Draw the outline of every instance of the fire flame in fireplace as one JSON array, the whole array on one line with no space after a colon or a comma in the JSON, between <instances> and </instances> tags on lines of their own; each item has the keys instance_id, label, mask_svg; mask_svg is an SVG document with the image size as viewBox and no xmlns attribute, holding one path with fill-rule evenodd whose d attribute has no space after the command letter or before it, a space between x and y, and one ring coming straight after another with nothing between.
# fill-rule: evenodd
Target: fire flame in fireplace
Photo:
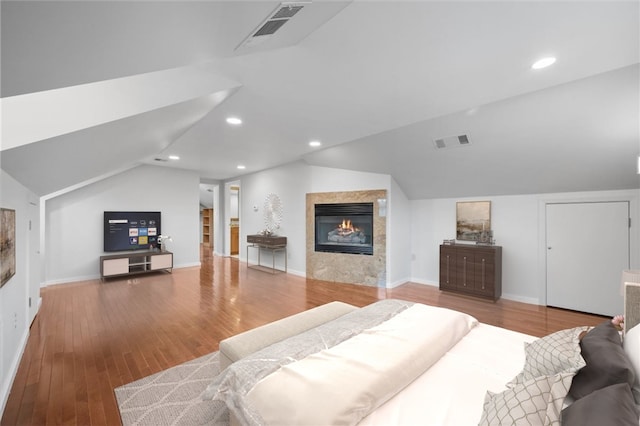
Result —
<instances>
[{"instance_id":1,"label":"fire flame in fireplace","mask_svg":"<svg viewBox=\"0 0 640 426\"><path fill-rule=\"evenodd\" d=\"M359 229L353 226L351 220L345 219L343 219L342 223L338 225L338 234L341 236L346 236L359 231Z\"/></svg>"}]
</instances>

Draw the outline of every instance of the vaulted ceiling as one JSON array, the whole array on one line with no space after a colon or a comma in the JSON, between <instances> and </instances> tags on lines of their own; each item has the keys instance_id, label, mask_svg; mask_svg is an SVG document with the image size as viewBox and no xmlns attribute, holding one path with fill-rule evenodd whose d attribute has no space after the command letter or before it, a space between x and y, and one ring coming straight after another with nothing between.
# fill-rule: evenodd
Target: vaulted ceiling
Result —
<instances>
[{"instance_id":1,"label":"vaulted ceiling","mask_svg":"<svg viewBox=\"0 0 640 426\"><path fill-rule=\"evenodd\" d=\"M282 4L275 1L1 1L1 58L2 134L0 158L2 169L42 196L143 164L196 170L206 180L227 180L294 161L391 175L410 199L639 188L637 161L640 150L640 3L636 1L423 1L315 0L298 4L304 6L273 35L255 44L243 42ZM435 140L461 135L467 135L469 144L448 144L437 150ZM533 71L531 64L545 55L558 58L553 66ZM231 126L224 121L229 115L243 118L241 126ZM323 142L317 149L307 145L312 139Z\"/></svg>"}]
</instances>

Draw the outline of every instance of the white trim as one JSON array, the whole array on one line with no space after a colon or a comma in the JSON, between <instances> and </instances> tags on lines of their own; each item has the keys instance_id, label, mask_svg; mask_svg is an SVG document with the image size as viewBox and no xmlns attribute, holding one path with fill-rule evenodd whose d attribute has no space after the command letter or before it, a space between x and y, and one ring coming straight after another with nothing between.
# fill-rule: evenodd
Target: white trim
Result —
<instances>
[{"instance_id":1,"label":"white trim","mask_svg":"<svg viewBox=\"0 0 640 426\"><path fill-rule=\"evenodd\" d=\"M630 269L640 269L640 249L639 245L640 239L640 218L638 205L640 190L635 189L631 190L601 191L572 193L541 194L538 203L538 260L539 304L545 307L547 302L546 287L546 208L547 204L565 203L610 202L629 202L629 213L631 220L631 226L629 234L630 242Z\"/></svg>"},{"instance_id":2,"label":"white trim","mask_svg":"<svg viewBox=\"0 0 640 426\"><path fill-rule=\"evenodd\" d=\"M503 299L518 302L535 305L538 306L542 306L542 305L538 299L516 295L511 294L503 293L501 297L501 299Z\"/></svg>"},{"instance_id":3,"label":"white trim","mask_svg":"<svg viewBox=\"0 0 640 426\"><path fill-rule=\"evenodd\" d=\"M288 268L287 271L287 273L298 276L304 278L306 278L306 273L302 271L294 270Z\"/></svg>"},{"instance_id":4,"label":"white trim","mask_svg":"<svg viewBox=\"0 0 640 426\"><path fill-rule=\"evenodd\" d=\"M83 281L100 280L101 278L99 274L91 274L93 275L70 277L61 279L51 280L46 281L43 286L45 287L51 285L57 285L70 283ZM178 265L174 265L172 269L178 269L194 267L201 267L201 262L194 262L192 263L187 263ZM146 274L132 274L131 276L137 276L144 275ZM126 275L122 275L121 278L128 276Z\"/></svg>"},{"instance_id":5,"label":"white trim","mask_svg":"<svg viewBox=\"0 0 640 426\"><path fill-rule=\"evenodd\" d=\"M394 281L392 282L387 282L385 288L390 289L395 288L407 283L411 282L411 278L410 277L406 277Z\"/></svg>"},{"instance_id":6,"label":"white trim","mask_svg":"<svg viewBox=\"0 0 640 426\"><path fill-rule=\"evenodd\" d=\"M412 277L409 282L422 285L426 285L439 288L439 283L437 282L430 281Z\"/></svg>"},{"instance_id":7,"label":"white trim","mask_svg":"<svg viewBox=\"0 0 640 426\"><path fill-rule=\"evenodd\" d=\"M5 379L0 390L1 400L0 412L0 416L4 413L10 392L14 381L22 358L28 341L29 335L29 330L28 327L23 335L22 340L19 351L16 352L9 371L10 374Z\"/></svg>"},{"instance_id":8,"label":"white trim","mask_svg":"<svg viewBox=\"0 0 640 426\"><path fill-rule=\"evenodd\" d=\"M540 305L539 300L532 298L509 294L504 293L501 295L501 299L502 299L520 302L530 304L536 305ZM435 283L414 278L410 280L411 283L416 284L425 285L439 288L439 283ZM479 298L478 300L483 300Z\"/></svg>"}]
</instances>

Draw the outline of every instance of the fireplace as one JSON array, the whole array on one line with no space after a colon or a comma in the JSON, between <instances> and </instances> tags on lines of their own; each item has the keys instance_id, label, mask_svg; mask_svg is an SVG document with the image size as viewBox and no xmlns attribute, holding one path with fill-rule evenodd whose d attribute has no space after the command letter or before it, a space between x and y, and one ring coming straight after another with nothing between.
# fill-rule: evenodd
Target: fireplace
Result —
<instances>
[{"instance_id":1,"label":"fireplace","mask_svg":"<svg viewBox=\"0 0 640 426\"><path fill-rule=\"evenodd\" d=\"M337 203L333 204L315 204L315 252L329 252L368 255L373 255L373 203Z\"/></svg>"}]
</instances>

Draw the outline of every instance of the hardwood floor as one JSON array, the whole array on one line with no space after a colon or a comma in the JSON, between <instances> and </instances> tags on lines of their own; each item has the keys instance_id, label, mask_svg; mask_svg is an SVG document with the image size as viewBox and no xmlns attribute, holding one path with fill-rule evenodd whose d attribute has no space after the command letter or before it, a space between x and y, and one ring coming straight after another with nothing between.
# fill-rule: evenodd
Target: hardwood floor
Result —
<instances>
[{"instance_id":1,"label":"hardwood floor","mask_svg":"<svg viewBox=\"0 0 640 426\"><path fill-rule=\"evenodd\" d=\"M113 392L114 388L216 350L221 339L260 325L335 300L363 306L383 298L397 298L446 307L469 313L483 322L538 336L578 325L594 325L603 321L603 317L503 300L494 303L442 292L434 287L409 283L389 290L363 286L315 281L288 274L271 274L251 269L235 258L204 257L202 267L175 269L172 274L160 273L102 282L97 280L49 287L42 290L42 306L32 326L30 336L1 421L1 425L41 425L64 424L87 425L120 425L120 419Z\"/></svg>"}]
</instances>

